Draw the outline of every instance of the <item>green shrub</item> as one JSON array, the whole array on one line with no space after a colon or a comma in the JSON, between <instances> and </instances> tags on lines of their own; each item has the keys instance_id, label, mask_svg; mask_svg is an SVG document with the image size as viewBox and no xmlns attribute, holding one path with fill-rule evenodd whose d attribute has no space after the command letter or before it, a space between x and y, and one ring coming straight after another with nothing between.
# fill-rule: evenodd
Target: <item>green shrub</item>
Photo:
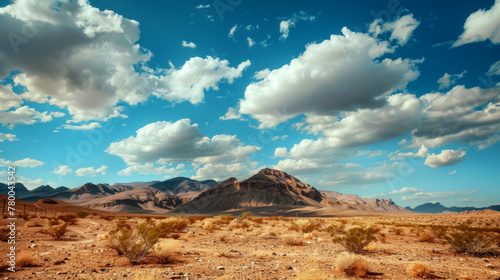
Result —
<instances>
[{"instance_id":1,"label":"green shrub","mask_svg":"<svg viewBox=\"0 0 500 280\"><path fill-rule=\"evenodd\" d=\"M109 243L109 247L117 251L119 255L122 255L128 258L133 265L145 258L148 252L158 241L161 230L150 221L145 222L140 224L135 228L130 228L117 226L117 228L109 233L107 237Z\"/></svg>"},{"instance_id":2,"label":"green shrub","mask_svg":"<svg viewBox=\"0 0 500 280\"><path fill-rule=\"evenodd\" d=\"M333 242L338 243L344 247L344 248L350 252L359 253L368 244L376 239L372 228L355 227L348 230L344 235L345 236L337 237L333 238Z\"/></svg>"},{"instance_id":3,"label":"green shrub","mask_svg":"<svg viewBox=\"0 0 500 280\"><path fill-rule=\"evenodd\" d=\"M78 217L83 219L84 218L89 215L87 212L83 211L78 211L77 214Z\"/></svg>"}]
</instances>

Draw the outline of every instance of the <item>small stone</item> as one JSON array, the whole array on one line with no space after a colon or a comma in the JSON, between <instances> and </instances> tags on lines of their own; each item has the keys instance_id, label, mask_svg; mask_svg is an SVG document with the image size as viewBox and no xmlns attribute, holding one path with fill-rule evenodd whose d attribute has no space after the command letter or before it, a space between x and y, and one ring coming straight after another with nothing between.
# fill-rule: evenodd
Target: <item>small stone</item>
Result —
<instances>
[{"instance_id":1,"label":"small stone","mask_svg":"<svg viewBox=\"0 0 500 280\"><path fill-rule=\"evenodd\" d=\"M223 270L226 268L223 266L218 266L217 269L219 270Z\"/></svg>"}]
</instances>

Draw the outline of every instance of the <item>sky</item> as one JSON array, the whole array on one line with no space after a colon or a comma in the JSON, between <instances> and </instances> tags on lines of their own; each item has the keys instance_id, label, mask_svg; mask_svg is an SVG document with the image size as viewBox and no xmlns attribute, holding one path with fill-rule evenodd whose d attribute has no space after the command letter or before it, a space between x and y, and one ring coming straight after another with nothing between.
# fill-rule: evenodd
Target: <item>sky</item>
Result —
<instances>
[{"instance_id":1,"label":"sky","mask_svg":"<svg viewBox=\"0 0 500 280\"><path fill-rule=\"evenodd\" d=\"M75 188L87 183L114 183L161 180L182 176L198 180L237 178L242 181L265 167L282 170L319 189L358 195L365 198L390 198L402 206L415 206L435 200L447 205L483 207L500 203L500 56L500 1L440 1L431 5L402 0L376 1L251 1L247 0L183 1L89 1L20 0L0 3L0 179L7 182L7 166L17 166L16 179L31 189L45 184Z\"/></svg>"}]
</instances>

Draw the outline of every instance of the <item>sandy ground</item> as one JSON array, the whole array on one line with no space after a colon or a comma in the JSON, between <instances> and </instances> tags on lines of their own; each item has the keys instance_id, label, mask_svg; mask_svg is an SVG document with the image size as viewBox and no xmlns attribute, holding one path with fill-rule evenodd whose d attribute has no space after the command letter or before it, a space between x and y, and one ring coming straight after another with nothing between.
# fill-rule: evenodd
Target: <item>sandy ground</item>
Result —
<instances>
[{"instance_id":1,"label":"sandy ground","mask_svg":"<svg viewBox=\"0 0 500 280\"><path fill-rule=\"evenodd\" d=\"M378 240L373 242L361 253L370 263L368 279L414 279L407 274L407 267L414 261L424 261L432 271L431 278L438 279L500 279L500 258L494 255L478 256L453 253L443 239L437 237L429 242L418 242L419 236L432 230L430 225L442 225L453 226L469 220L474 227L491 228L500 228L500 216L488 213L463 215L415 215L331 218L318 219L322 226L308 234L292 228L292 224L306 221L300 218L267 217L263 218L249 218L241 222L220 222L216 219L192 218L188 227L176 234L170 235L178 243L173 254L175 260L167 264L155 264L153 257L148 257L141 263L133 265L124 257L119 257L115 250L110 249L104 235L114 228L120 220L134 227L142 218L135 217L91 215L77 221L61 239L56 241L38 231L46 226L47 219L30 217L17 220L16 254L27 251L35 266L17 267L14 273L4 270L0 274L1 279L357 279L345 275L335 267L335 261L345 249L332 241L332 236L324 228L331 224L343 224L347 227L373 225L381 230L376 235ZM6 261L9 246L6 242L0 242L0 253ZM1 226L5 229L7 221L3 218ZM157 223L164 217L155 217ZM32 226L38 224L44 227Z\"/></svg>"}]
</instances>

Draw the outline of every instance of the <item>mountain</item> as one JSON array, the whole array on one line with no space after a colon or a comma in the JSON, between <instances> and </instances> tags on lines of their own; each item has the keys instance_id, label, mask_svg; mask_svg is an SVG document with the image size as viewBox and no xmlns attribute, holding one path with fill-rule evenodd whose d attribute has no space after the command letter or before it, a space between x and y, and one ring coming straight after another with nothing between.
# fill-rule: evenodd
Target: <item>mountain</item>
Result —
<instances>
[{"instance_id":1,"label":"mountain","mask_svg":"<svg viewBox=\"0 0 500 280\"><path fill-rule=\"evenodd\" d=\"M183 201L177 196L168 194L158 189L151 187L137 187L129 190L94 199L82 204L84 206L107 211L140 213L161 212L165 212L180 205Z\"/></svg>"},{"instance_id":2,"label":"mountain","mask_svg":"<svg viewBox=\"0 0 500 280\"><path fill-rule=\"evenodd\" d=\"M500 211L500 205L494 205L487 207L478 208L474 207L459 207L455 206L449 207L444 206L438 202L430 202L418 206L414 208L408 207L406 207L406 209L419 213L433 213L454 212L458 212L456 213L467 211L478 211L490 209L491 210Z\"/></svg>"},{"instance_id":3,"label":"mountain","mask_svg":"<svg viewBox=\"0 0 500 280\"><path fill-rule=\"evenodd\" d=\"M31 192L21 183L15 183L15 189L16 197L17 197L22 194ZM7 196L9 191L8 186L8 184L0 183L0 194L5 195Z\"/></svg>"},{"instance_id":4,"label":"mountain","mask_svg":"<svg viewBox=\"0 0 500 280\"><path fill-rule=\"evenodd\" d=\"M111 186L108 184L100 184L86 183L80 187L66 190L61 192L54 193L47 196L49 198L53 198L77 204L82 204L97 198L99 198L111 195L128 190L129 190L134 188L130 186L119 185L115 186Z\"/></svg>"},{"instance_id":5,"label":"mountain","mask_svg":"<svg viewBox=\"0 0 500 280\"><path fill-rule=\"evenodd\" d=\"M177 177L168 180L151 185L153 187L163 191L168 191L174 194L178 194L184 192L193 192L191 191L198 192L203 191L212 187L218 183L213 180L198 181L183 177Z\"/></svg>"},{"instance_id":6,"label":"mountain","mask_svg":"<svg viewBox=\"0 0 500 280\"><path fill-rule=\"evenodd\" d=\"M282 171L266 168L246 180L239 181L235 178L231 178L201 193L191 201L172 211L176 213L190 213L194 214L209 213L216 213L228 211L238 211L251 208L252 212L268 213L297 214L317 215L332 215L336 212L349 210L358 211L386 211L409 212L405 209L396 205L390 200L383 200L379 199L365 200L355 195L345 195L335 192L322 192L292 176Z\"/></svg>"}]
</instances>

